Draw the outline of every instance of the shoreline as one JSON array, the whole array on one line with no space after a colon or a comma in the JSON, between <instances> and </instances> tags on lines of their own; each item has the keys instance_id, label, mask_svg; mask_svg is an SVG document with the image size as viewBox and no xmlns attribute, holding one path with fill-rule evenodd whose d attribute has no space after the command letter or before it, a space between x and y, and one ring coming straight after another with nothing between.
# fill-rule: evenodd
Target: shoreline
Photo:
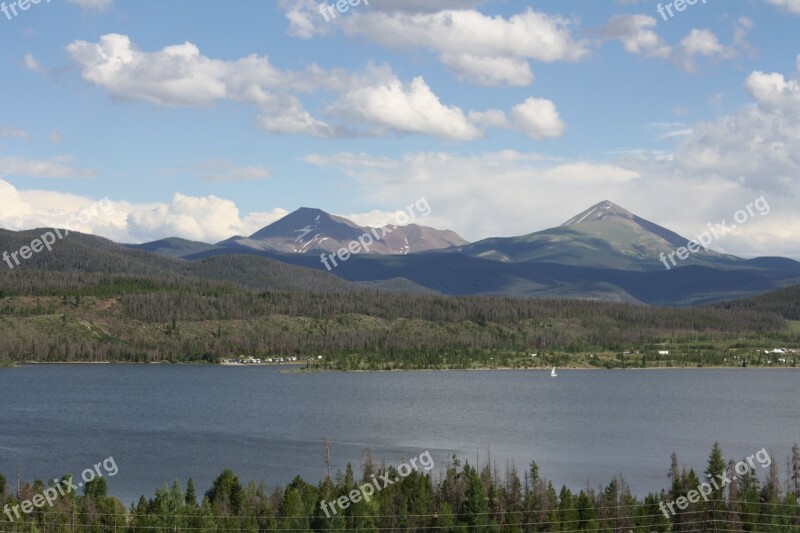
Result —
<instances>
[{"instance_id":1,"label":"shoreline","mask_svg":"<svg viewBox=\"0 0 800 533\"><path fill-rule=\"evenodd\" d=\"M282 373L372 373L415 372L480 372L491 371L514 372L549 372L552 367L486 367L464 368L441 368L437 369L423 368L365 369L344 370L333 368L305 368L303 363L292 362L259 364L191 362L149 362L85 361L61 361L47 362L28 361L11 363L7 366L0 365L0 370L22 366L71 365L133 365L198 366L248 368L271 367L304 367L280 370ZM574 366L556 367L558 371L647 371L670 370L721 370L725 369L734 370L798 370L800 367L782 366L756 366L748 365L747 367L735 366L667 366L611 368L588 366Z\"/></svg>"},{"instance_id":2,"label":"shoreline","mask_svg":"<svg viewBox=\"0 0 800 533\"><path fill-rule=\"evenodd\" d=\"M289 371L293 373L381 373L404 372L480 372L485 371L524 372L537 371L550 373L550 367L529 368L498 367L494 368L486 367L484 368L467 368L463 369L457 368L427 369L393 369L359 370L315 369L309 370L301 369ZM654 367L640 368L636 367L622 368L584 367L557 367L557 371L634 371L665 370L722 370L726 369L747 371L748 370L771 370L775 369L792 370L798 370L800 367L768 366L749 366L745 368L730 366L708 366L702 367L682 366L680 367Z\"/></svg>"}]
</instances>

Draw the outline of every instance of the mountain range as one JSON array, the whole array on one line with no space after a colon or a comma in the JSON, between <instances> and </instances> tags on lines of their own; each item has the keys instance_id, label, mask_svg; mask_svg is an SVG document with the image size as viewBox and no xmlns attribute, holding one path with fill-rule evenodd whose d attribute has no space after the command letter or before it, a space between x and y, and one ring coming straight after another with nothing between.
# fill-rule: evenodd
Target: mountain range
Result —
<instances>
[{"instance_id":1,"label":"mountain range","mask_svg":"<svg viewBox=\"0 0 800 533\"><path fill-rule=\"evenodd\" d=\"M488 238L471 244L452 231L416 225L390 227L384 238L376 239L368 253L355 253L328 272L319 255L336 253L364 235L382 236L384 230L363 226L317 209L302 208L249 236L236 236L214 244L171 238L138 245L122 245L84 234L63 241L49 254L37 254L24 267L64 271L165 273L235 282L254 288L292 287L342 291L347 287L368 286L387 290L429 292L447 295L504 295L583 298L671 306L696 305L764 293L800 283L800 263L791 259L772 257L745 259L701 248L667 270L662 257L687 244L688 239L640 217L611 202L605 200L572 217L560 226L517 237ZM37 231L15 232L0 230L0 249L14 250L30 241Z\"/></svg>"},{"instance_id":2,"label":"mountain range","mask_svg":"<svg viewBox=\"0 0 800 533\"><path fill-rule=\"evenodd\" d=\"M331 272L348 281L402 290L424 290L450 295L492 294L586 298L660 305L693 305L757 294L800 283L800 262L783 258L745 259L701 248L673 265L665 257L688 244L689 239L634 214L610 201L603 201L568 219L560 226L522 236L490 238L470 244L453 232L413 225L398 229L368 253L353 255ZM334 253L370 230L345 219L314 209L302 208L248 237L235 237L213 245L175 239L170 239L134 246L138 249L193 261L221 255L238 254L255 255L307 268L325 269L319 257L320 253Z\"/></svg>"}]
</instances>

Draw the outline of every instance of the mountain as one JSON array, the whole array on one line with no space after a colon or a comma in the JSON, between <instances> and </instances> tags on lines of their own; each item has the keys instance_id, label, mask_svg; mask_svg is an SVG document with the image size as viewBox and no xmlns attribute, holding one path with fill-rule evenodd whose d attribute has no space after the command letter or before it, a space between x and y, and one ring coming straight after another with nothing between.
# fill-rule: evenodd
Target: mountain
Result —
<instances>
[{"instance_id":1,"label":"mountain","mask_svg":"<svg viewBox=\"0 0 800 533\"><path fill-rule=\"evenodd\" d=\"M347 219L329 214L322 210L309 208L301 208L247 237L237 236L218 243L222 247L237 250L245 249L278 252L292 254L306 254L334 253L362 237L365 242L374 241L369 246L369 253L383 255L398 255L446 248L466 244L465 240L452 231L435 229L415 224L404 226L389 226L382 228L362 227Z\"/></svg>"},{"instance_id":2,"label":"mountain","mask_svg":"<svg viewBox=\"0 0 800 533\"><path fill-rule=\"evenodd\" d=\"M55 245L53 252L37 254L25 263L24 276L35 276L35 268L72 276L70 283L78 283L81 273L189 279L238 284L256 290L280 289L343 292L363 286L394 292L433 292L446 295L502 295L591 299L665 306L699 305L753 296L800 283L800 263L787 258L767 257L745 260L702 249L669 270L658 260L661 253L669 254L688 240L609 202L600 202L557 227L520 237L497 238L466 245L457 235L413 225L393 230L368 254L354 254L327 272L317 253L331 253L373 230L316 209L301 209L248 237L236 237L214 245L172 238L131 248L89 235L73 234ZM38 232L0 232L0 250L18 250L38 236ZM456 247L440 248L448 242L460 242ZM39 283L32 277L26 283Z\"/></svg>"},{"instance_id":3,"label":"mountain","mask_svg":"<svg viewBox=\"0 0 800 533\"><path fill-rule=\"evenodd\" d=\"M475 243L402 255L354 255L331 271L336 275L351 282L376 286L391 281L407 280L406 287L433 291L449 295L505 295L593 299L657 305L698 305L759 294L800 283L800 263L786 258L759 258L748 260L701 249L667 270L659 257L687 245L688 239L636 215L609 201L603 201L578 214L557 227L519 237L485 239ZM223 249L210 250L185 257L192 260L233 253L253 254L309 268L324 269L316 255L278 252L250 247L237 250Z\"/></svg>"},{"instance_id":4,"label":"mountain","mask_svg":"<svg viewBox=\"0 0 800 533\"><path fill-rule=\"evenodd\" d=\"M470 244L445 250L449 253L457 253L504 262L546 262L577 266L601 267L636 271L665 270L664 264L660 260L660 253L667 254L686 244L689 240L665 228L639 217L610 201L603 201L578 214L557 227L517 237L487 239ZM738 264L741 260L735 257L701 249L679 265L727 266Z\"/></svg>"},{"instance_id":5,"label":"mountain","mask_svg":"<svg viewBox=\"0 0 800 533\"><path fill-rule=\"evenodd\" d=\"M275 259L227 254L191 261L173 258L115 243L104 238L72 231L66 236L52 245L52 251L42 250L12 269L0 261L0 289L15 284L36 288L44 286L69 286L80 292L89 286L106 284L124 290L127 283L134 287L137 283L178 284L202 281L240 285L253 290L272 290L325 292L345 292L355 290L357 286L326 272L292 265ZM0 250L15 251L29 245L48 230L42 229L17 232L0 229ZM212 246L208 251L218 249ZM184 241L178 245L192 242Z\"/></svg>"},{"instance_id":6,"label":"mountain","mask_svg":"<svg viewBox=\"0 0 800 533\"><path fill-rule=\"evenodd\" d=\"M172 257L176 258L199 253L210 250L215 249L215 245L178 238L166 238L160 240L138 245L130 245L131 248L148 252L167 257Z\"/></svg>"}]
</instances>

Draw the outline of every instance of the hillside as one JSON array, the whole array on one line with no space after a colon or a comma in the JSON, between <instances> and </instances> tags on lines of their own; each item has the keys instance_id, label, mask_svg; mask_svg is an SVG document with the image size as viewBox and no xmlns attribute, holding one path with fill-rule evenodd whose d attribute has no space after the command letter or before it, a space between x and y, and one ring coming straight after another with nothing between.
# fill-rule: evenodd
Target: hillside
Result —
<instances>
[{"instance_id":1,"label":"hillside","mask_svg":"<svg viewBox=\"0 0 800 533\"><path fill-rule=\"evenodd\" d=\"M652 354L657 346L668 342L673 352L669 359L649 359L645 354L636 365L724 364L723 355L735 353L747 357L772 344L797 345L799 340L776 310L741 305L687 309L650 308L637 305L558 299L472 296L459 298L409 292L414 286L396 278L382 291L360 288L330 274L253 256L223 255L192 261L155 256L91 236L72 234L49 253L13 270L0 270L0 364L15 361L130 361L217 362L220 358L240 356L324 355L327 366L341 368L452 368L547 365L552 362L614 367L631 364L621 353L635 349ZM34 239L40 232L0 233L0 246L10 249ZM416 254L371 260L400 260L458 256ZM533 349L542 356L534 361L526 355ZM485 265L497 262L467 258ZM554 267L549 276L564 269Z\"/></svg>"},{"instance_id":2,"label":"hillside","mask_svg":"<svg viewBox=\"0 0 800 533\"><path fill-rule=\"evenodd\" d=\"M247 237L236 236L218 243L218 246L236 251L244 249L249 250L269 251L290 254L305 254L318 255L325 252L333 253L362 238L368 245L368 250L362 253L385 255L398 255L446 248L467 243L454 232L447 230L443 231L415 224L400 226L388 225L385 229L360 226L345 218L331 215L322 210L309 208L301 208Z\"/></svg>"},{"instance_id":3,"label":"hillside","mask_svg":"<svg viewBox=\"0 0 800 533\"><path fill-rule=\"evenodd\" d=\"M603 201L574 216L557 227L517 237L487 239L445 251L465 254L470 256L506 262L545 262L574 266L636 271L656 271L666 269L659 259L661 253L667 253L687 244L689 240L667 229L644 219L609 201ZM716 267L725 266L735 266L742 261L735 257L701 249L682 262L680 266L697 265Z\"/></svg>"},{"instance_id":4,"label":"hillside","mask_svg":"<svg viewBox=\"0 0 800 533\"><path fill-rule=\"evenodd\" d=\"M404 280L408 288L448 295L503 295L592 299L653 305L681 306L698 305L760 294L800 283L800 263L786 258L759 258L748 260L701 249L668 270L660 260L662 254L668 254L687 244L688 240L609 201L603 201L570 218L560 226L518 237L492 238L472 243L405 254L358 254L331 270L333 274L351 282L379 286L390 280ZM325 269L318 256L310 253L295 253L296 243L287 254L249 239L239 247L219 247L184 256L191 261L233 253L249 254L319 270ZM319 218L319 226L327 235L339 230L330 249L344 244L343 239L357 238L358 232L354 224L339 220L316 210L300 210L291 223L282 223L261 234L262 239L285 234L305 220ZM318 246L318 241L304 250ZM315 229L306 236L317 234Z\"/></svg>"},{"instance_id":5,"label":"hillside","mask_svg":"<svg viewBox=\"0 0 800 533\"><path fill-rule=\"evenodd\" d=\"M91 292L91 286L108 285L123 285L123 280L143 280L159 285L198 281L236 284L254 290L303 290L315 292L347 291L355 288L352 284L324 272L295 266L266 258L247 256L226 255L190 262L141 251L99 237L72 232L54 245L52 251L36 254L12 270L0 263L0 285L6 292L24 295L45 294L47 290L66 284L77 294L82 290ZM34 230L19 232L0 230L0 250L16 250L29 244L47 230Z\"/></svg>"}]
</instances>

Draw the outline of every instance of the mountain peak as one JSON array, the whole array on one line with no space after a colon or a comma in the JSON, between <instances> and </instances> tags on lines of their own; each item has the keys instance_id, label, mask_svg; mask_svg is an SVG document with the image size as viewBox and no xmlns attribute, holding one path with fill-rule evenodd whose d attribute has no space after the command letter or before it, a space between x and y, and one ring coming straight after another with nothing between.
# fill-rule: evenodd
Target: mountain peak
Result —
<instances>
[{"instance_id":1,"label":"mountain peak","mask_svg":"<svg viewBox=\"0 0 800 533\"><path fill-rule=\"evenodd\" d=\"M372 242L365 253L386 254L402 254L437 249L466 244L465 240L453 232L438 230L414 224L394 228L389 231L374 233L372 228L361 226L346 218L330 214L320 209L301 207L253 234L248 238L225 241L231 246L274 251L284 253L317 253L321 251L334 252L347 248L361 238L369 238Z\"/></svg>"},{"instance_id":2,"label":"mountain peak","mask_svg":"<svg viewBox=\"0 0 800 533\"><path fill-rule=\"evenodd\" d=\"M343 238L350 238L357 228L355 224L315 208L301 207L277 221L251 235L249 239L261 240L275 238L283 239L304 245L311 241L316 237L325 234L332 237Z\"/></svg>"},{"instance_id":3,"label":"mountain peak","mask_svg":"<svg viewBox=\"0 0 800 533\"><path fill-rule=\"evenodd\" d=\"M618 217L626 219L633 219L635 215L622 207L608 200L605 200L594 205L565 222L560 227L564 227L601 221L609 218Z\"/></svg>"}]
</instances>

